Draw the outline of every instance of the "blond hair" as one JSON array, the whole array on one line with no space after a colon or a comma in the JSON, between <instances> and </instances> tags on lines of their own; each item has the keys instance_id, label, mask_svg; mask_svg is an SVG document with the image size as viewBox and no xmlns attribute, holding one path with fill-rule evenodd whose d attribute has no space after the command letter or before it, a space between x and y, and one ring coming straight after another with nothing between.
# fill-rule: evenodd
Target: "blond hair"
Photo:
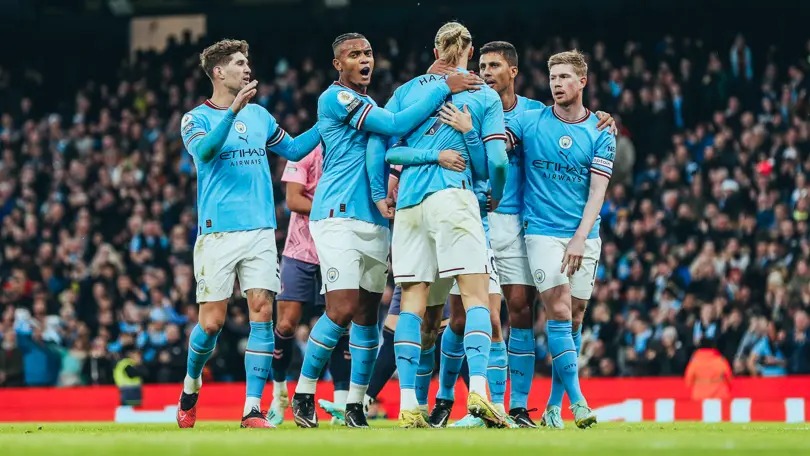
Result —
<instances>
[{"instance_id":1,"label":"blond hair","mask_svg":"<svg viewBox=\"0 0 810 456\"><path fill-rule=\"evenodd\" d=\"M555 54L550 57L548 61L548 68L550 71L553 66L561 64L571 64L577 77L585 77L588 71L588 67L584 55L576 49L571 51L567 51Z\"/></svg>"},{"instance_id":2,"label":"blond hair","mask_svg":"<svg viewBox=\"0 0 810 456\"><path fill-rule=\"evenodd\" d=\"M449 63L457 63L461 56L462 52L470 46L472 42L472 37L468 29L458 22L448 22L441 27L437 32L434 42L435 47L438 51L439 58Z\"/></svg>"},{"instance_id":3,"label":"blond hair","mask_svg":"<svg viewBox=\"0 0 810 456\"><path fill-rule=\"evenodd\" d=\"M231 56L239 51L247 57L249 45L245 40L224 39L204 49L200 56L200 64L207 76L213 80L213 71L214 67L230 62Z\"/></svg>"}]
</instances>

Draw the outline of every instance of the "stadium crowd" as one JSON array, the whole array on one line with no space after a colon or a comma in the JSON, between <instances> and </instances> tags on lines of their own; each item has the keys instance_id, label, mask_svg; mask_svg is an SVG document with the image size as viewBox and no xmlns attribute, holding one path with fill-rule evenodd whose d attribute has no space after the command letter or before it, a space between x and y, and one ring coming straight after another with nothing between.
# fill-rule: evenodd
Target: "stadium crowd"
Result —
<instances>
[{"instance_id":1,"label":"stadium crowd","mask_svg":"<svg viewBox=\"0 0 810 456\"><path fill-rule=\"evenodd\" d=\"M707 49L699 40L666 37L657 42L629 42L619 46L554 39L539 45L522 47L516 93L545 101L549 100L546 59L554 52L578 46L589 54L590 72L585 105L613 113L620 128L613 179L602 212L603 251L596 277L597 284L586 318L580 367L583 376L682 375L694 349L714 345L732 365L735 375L781 375L810 372L810 193L810 134L809 113L810 41L805 54L753 53L742 35L722 49ZM117 86L91 81L75 89L71 104L62 110L36 94L41 87L56 83L57 74L0 67L0 336L0 386L109 384L115 362L125 354L141 362L149 382L181 382L185 373L187 337L197 315L191 258L196 232L194 163L180 141L180 117L210 95L210 85L196 59L204 43L172 41L163 53L142 52L120 66ZM289 133L297 134L314 123L318 95L335 78L330 63L253 55L260 86L254 102L266 107ZM422 73L429 64L429 51L393 39L379 43L371 95L382 104L398 84ZM233 381L245 379L242 358L249 329L246 306L238 292L215 354L205 372L206 379ZM280 180L284 160L276 156L273 169L278 221L277 242L281 252L289 213ZM537 372L549 376L543 312L537 309ZM308 329L303 324L297 335L299 351L305 345ZM289 374L297 378L300 353ZM381 314L391 298L387 290Z\"/></svg>"}]
</instances>

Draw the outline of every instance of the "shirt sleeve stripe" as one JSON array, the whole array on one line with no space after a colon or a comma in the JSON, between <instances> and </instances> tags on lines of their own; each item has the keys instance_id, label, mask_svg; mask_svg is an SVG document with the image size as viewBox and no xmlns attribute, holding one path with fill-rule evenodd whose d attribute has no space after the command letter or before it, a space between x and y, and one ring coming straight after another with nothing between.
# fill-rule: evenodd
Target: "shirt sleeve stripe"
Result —
<instances>
[{"instance_id":1,"label":"shirt sleeve stripe","mask_svg":"<svg viewBox=\"0 0 810 456\"><path fill-rule=\"evenodd\" d=\"M186 144L190 144L192 140L198 137L200 137L205 135L205 132L197 132L195 133L186 139Z\"/></svg>"},{"instance_id":2,"label":"shirt sleeve stripe","mask_svg":"<svg viewBox=\"0 0 810 456\"><path fill-rule=\"evenodd\" d=\"M364 122L368 114L372 108L372 104L367 104L364 110L363 111L360 115L357 125L356 129L361 130Z\"/></svg>"},{"instance_id":3,"label":"shirt sleeve stripe","mask_svg":"<svg viewBox=\"0 0 810 456\"><path fill-rule=\"evenodd\" d=\"M498 133L499 134L493 134L486 136L482 138L482 142L486 143L487 142L493 140L500 140L507 141L507 135Z\"/></svg>"},{"instance_id":4,"label":"shirt sleeve stripe","mask_svg":"<svg viewBox=\"0 0 810 456\"><path fill-rule=\"evenodd\" d=\"M272 147L280 143L284 138L287 134L283 129L279 128L280 132L280 134L275 135L275 139L271 139L267 144L267 147Z\"/></svg>"},{"instance_id":5,"label":"shirt sleeve stripe","mask_svg":"<svg viewBox=\"0 0 810 456\"><path fill-rule=\"evenodd\" d=\"M514 146L514 144L518 144L519 142L517 138L512 131L507 128L506 131L506 135L512 143Z\"/></svg>"},{"instance_id":6,"label":"shirt sleeve stripe","mask_svg":"<svg viewBox=\"0 0 810 456\"><path fill-rule=\"evenodd\" d=\"M611 178L611 175L608 173L604 171L596 169L597 168L590 168L591 173L592 173L605 177L609 179Z\"/></svg>"},{"instance_id":7,"label":"shirt sleeve stripe","mask_svg":"<svg viewBox=\"0 0 810 456\"><path fill-rule=\"evenodd\" d=\"M273 134L268 141L269 142L270 142L276 139L281 133L283 129L279 126L277 125L276 129L274 130Z\"/></svg>"}]
</instances>

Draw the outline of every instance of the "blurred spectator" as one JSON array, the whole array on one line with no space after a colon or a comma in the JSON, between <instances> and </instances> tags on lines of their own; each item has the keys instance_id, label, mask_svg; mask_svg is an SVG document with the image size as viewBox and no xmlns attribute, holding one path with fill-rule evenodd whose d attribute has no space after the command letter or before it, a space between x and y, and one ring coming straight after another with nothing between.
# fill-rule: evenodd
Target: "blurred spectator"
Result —
<instances>
[{"instance_id":1,"label":"blurred spectator","mask_svg":"<svg viewBox=\"0 0 810 456\"><path fill-rule=\"evenodd\" d=\"M685 377L687 385L692 391L691 396L693 400L714 399L727 399L730 394L730 383L732 379L732 372L729 363L715 347L713 339L701 339L700 348L694 352L686 368Z\"/></svg>"},{"instance_id":2,"label":"blurred spectator","mask_svg":"<svg viewBox=\"0 0 810 456\"><path fill-rule=\"evenodd\" d=\"M775 376L783 376L787 374L786 364L787 364L783 349L785 338L785 333L780 326L773 322L769 322L767 328L767 333L766 337L760 340L754 347L749 358L749 369L751 373L755 375L768 377Z\"/></svg>"},{"instance_id":3,"label":"blurred spectator","mask_svg":"<svg viewBox=\"0 0 810 456\"><path fill-rule=\"evenodd\" d=\"M112 378L113 364L106 349L106 345L100 337L93 340L89 354L83 366L82 374L85 384L90 385L104 385L113 384L113 376Z\"/></svg>"},{"instance_id":4,"label":"blurred spectator","mask_svg":"<svg viewBox=\"0 0 810 456\"><path fill-rule=\"evenodd\" d=\"M21 351L17 346L16 333L13 331L8 331L3 334L2 343L0 347L0 386L23 386L23 356Z\"/></svg>"},{"instance_id":5,"label":"blurred spectator","mask_svg":"<svg viewBox=\"0 0 810 456\"><path fill-rule=\"evenodd\" d=\"M810 374L810 343L807 342L810 337L810 320L806 311L802 309L795 312L794 319L793 328L788 335L785 342L785 352L787 356L787 368L789 373L796 374Z\"/></svg>"}]
</instances>

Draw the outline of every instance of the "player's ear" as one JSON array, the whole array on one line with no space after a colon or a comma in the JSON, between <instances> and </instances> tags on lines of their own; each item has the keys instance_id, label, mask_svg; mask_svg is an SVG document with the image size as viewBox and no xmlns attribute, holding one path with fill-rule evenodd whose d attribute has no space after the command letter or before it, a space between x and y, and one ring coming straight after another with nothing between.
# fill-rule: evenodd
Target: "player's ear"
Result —
<instances>
[{"instance_id":1,"label":"player's ear","mask_svg":"<svg viewBox=\"0 0 810 456\"><path fill-rule=\"evenodd\" d=\"M434 58L437 60L439 60L439 53L437 49L435 47L433 50Z\"/></svg>"},{"instance_id":2,"label":"player's ear","mask_svg":"<svg viewBox=\"0 0 810 456\"><path fill-rule=\"evenodd\" d=\"M342 70L342 66L340 61L336 58L332 60L333 66L338 72L341 72Z\"/></svg>"},{"instance_id":3,"label":"player's ear","mask_svg":"<svg viewBox=\"0 0 810 456\"><path fill-rule=\"evenodd\" d=\"M212 71L213 74L216 79L221 79L223 78L222 69L220 66L215 66Z\"/></svg>"},{"instance_id":4,"label":"player's ear","mask_svg":"<svg viewBox=\"0 0 810 456\"><path fill-rule=\"evenodd\" d=\"M471 45L468 54L468 60L472 60L474 55L474 46Z\"/></svg>"},{"instance_id":5,"label":"player's ear","mask_svg":"<svg viewBox=\"0 0 810 456\"><path fill-rule=\"evenodd\" d=\"M510 73L513 79L516 78L517 74L518 74L518 70L517 66L510 66Z\"/></svg>"}]
</instances>

